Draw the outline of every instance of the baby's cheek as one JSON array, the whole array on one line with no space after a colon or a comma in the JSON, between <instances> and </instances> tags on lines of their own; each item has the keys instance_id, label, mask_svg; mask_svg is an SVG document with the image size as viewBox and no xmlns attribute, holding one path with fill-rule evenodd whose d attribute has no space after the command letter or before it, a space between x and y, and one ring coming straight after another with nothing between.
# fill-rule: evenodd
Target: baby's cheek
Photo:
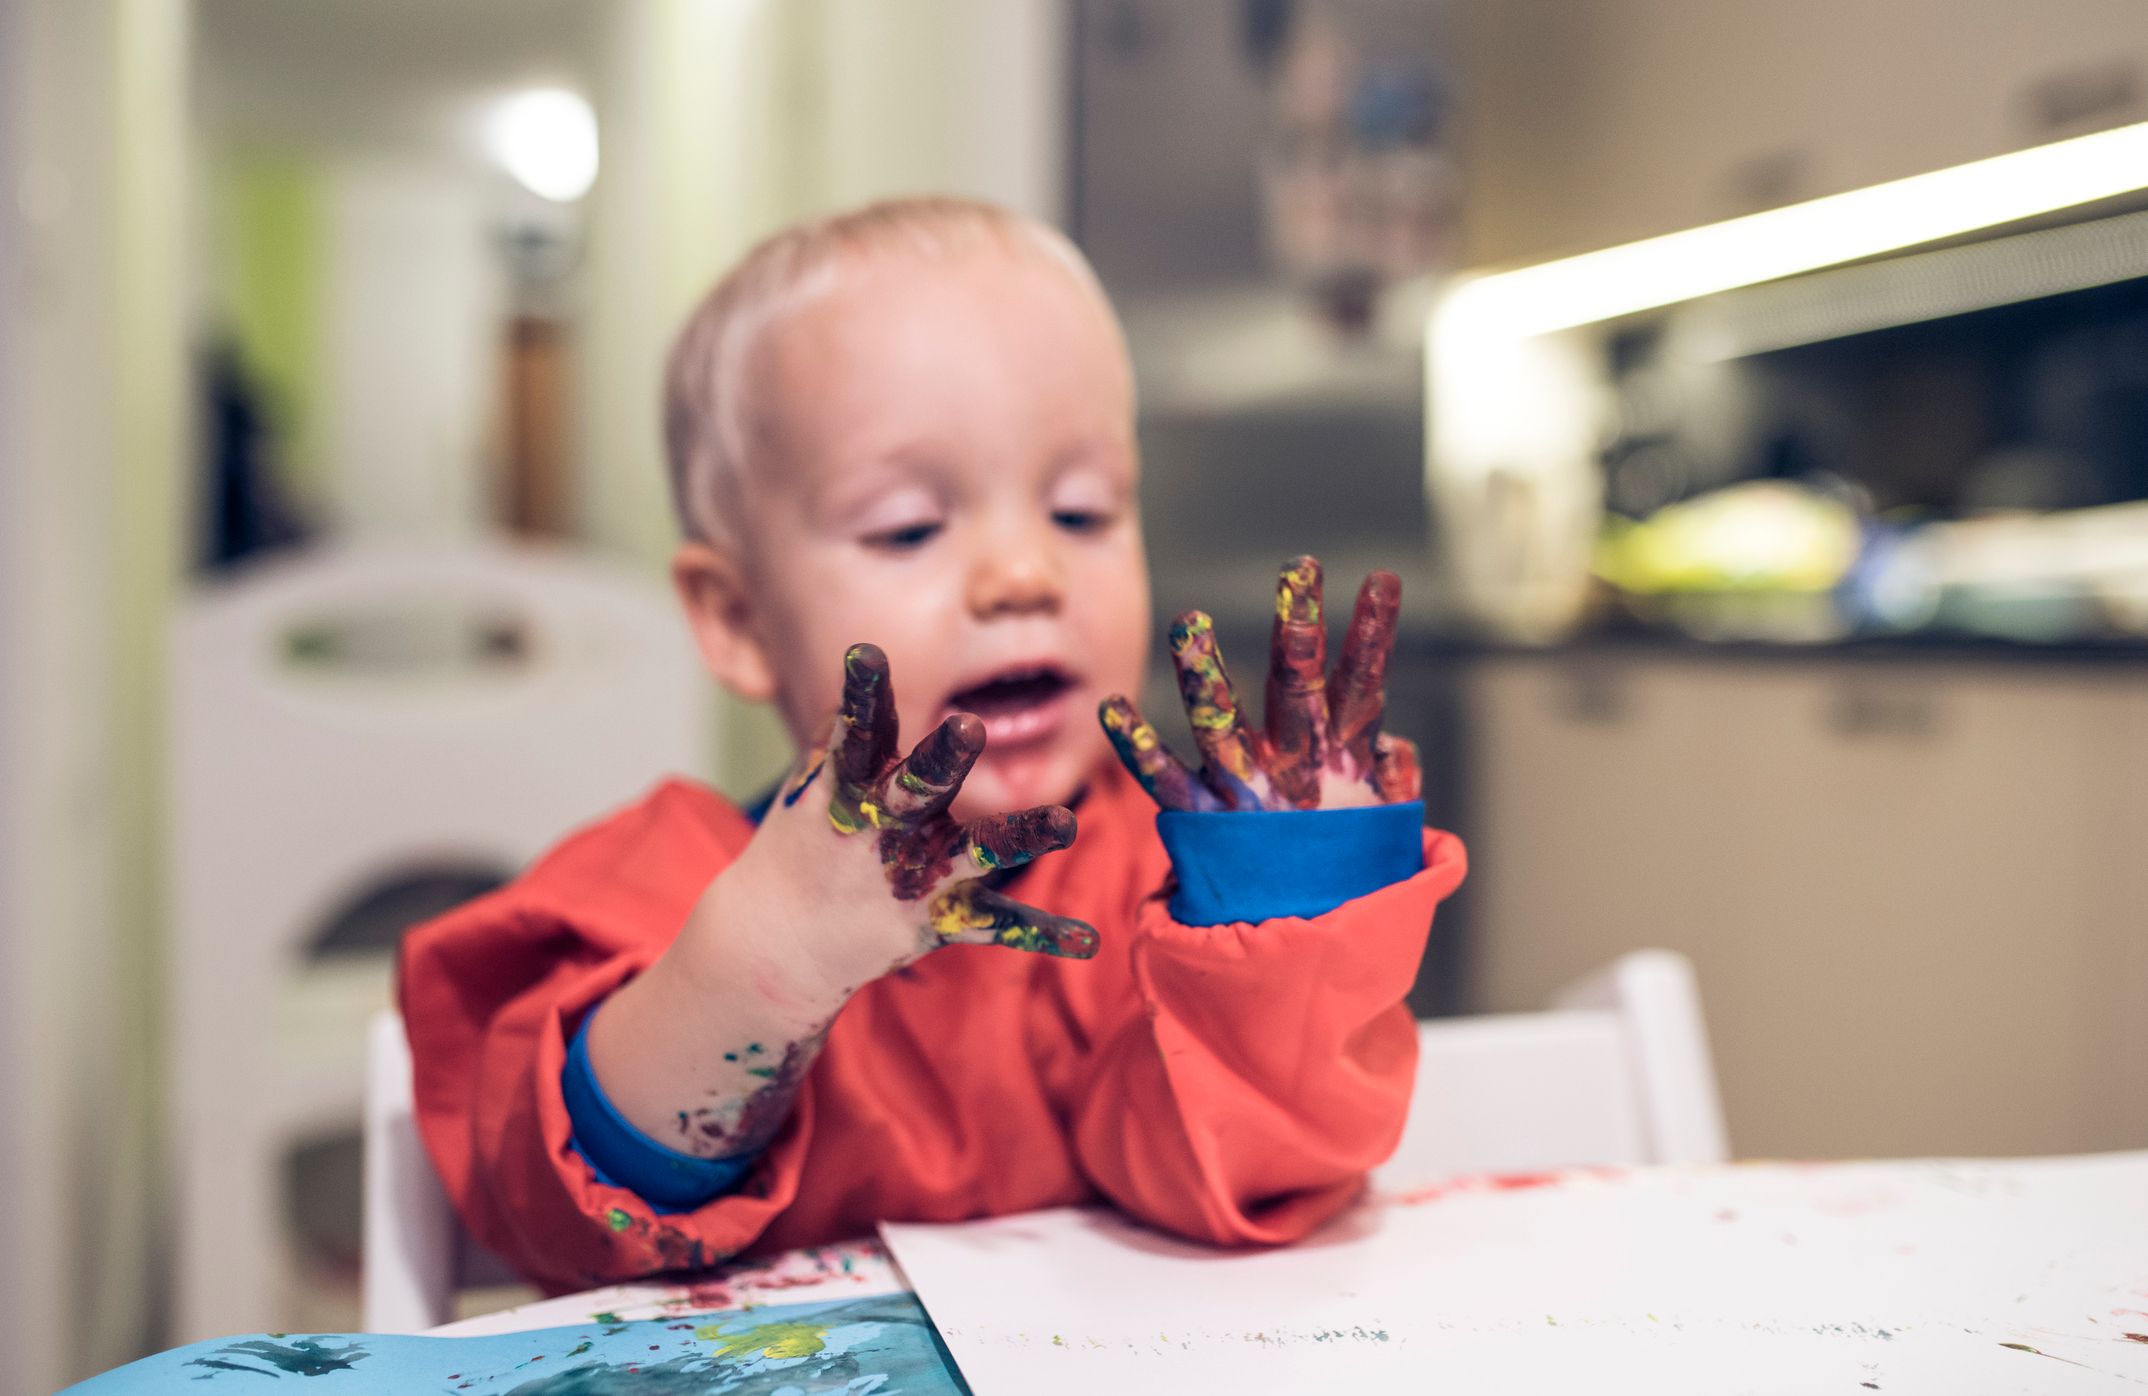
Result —
<instances>
[{"instance_id":1,"label":"baby's cheek","mask_svg":"<svg viewBox=\"0 0 2148 1396\"><path fill-rule=\"evenodd\" d=\"M1142 686L1145 660L1151 645L1151 619L1145 606L1121 605L1089 617L1082 628L1083 655L1088 678L1098 691L1099 698L1116 693L1138 696Z\"/></svg>"}]
</instances>

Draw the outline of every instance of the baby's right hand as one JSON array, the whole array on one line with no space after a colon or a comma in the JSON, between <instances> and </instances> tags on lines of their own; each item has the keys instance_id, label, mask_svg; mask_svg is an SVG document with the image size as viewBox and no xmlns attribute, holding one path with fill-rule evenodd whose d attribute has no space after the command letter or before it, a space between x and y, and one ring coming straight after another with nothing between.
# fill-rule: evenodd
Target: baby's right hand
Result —
<instances>
[{"instance_id":1,"label":"baby's right hand","mask_svg":"<svg viewBox=\"0 0 2148 1396\"><path fill-rule=\"evenodd\" d=\"M1074 815L1062 806L1037 807L958 824L947 810L986 743L982 722L970 714L951 715L904 759L898 759L896 711L887 658L875 645L859 644L846 653L842 701L828 751L809 753L765 817L753 844L787 866L788 880L812 906L811 925L831 942L815 947L817 960L840 959L845 977L873 978L950 943L994 944L1070 958L1093 957L1098 940L1093 926L1026 906L985 885L980 879L1071 845L1076 831Z\"/></svg>"}]
</instances>

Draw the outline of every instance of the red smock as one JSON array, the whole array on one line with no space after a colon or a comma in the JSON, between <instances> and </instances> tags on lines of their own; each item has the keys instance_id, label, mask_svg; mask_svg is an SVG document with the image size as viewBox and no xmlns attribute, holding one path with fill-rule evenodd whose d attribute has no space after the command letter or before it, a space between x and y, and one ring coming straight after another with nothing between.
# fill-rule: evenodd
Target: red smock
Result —
<instances>
[{"instance_id":1,"label":"red smock","mask_svg":"<svg viewBox=\"0 0 2148 1396\"><path fill-rule=\"evenodd\" d=\"M679 780L568 838L513 883L411 932L402 949L397 992L413 1050L417 1125L448 1192L473 1236L554 1293L869 1233L879 1220L950 1221L1104 1199L1156 1227L1217 1244L1289 1243L1348 1205L1398 1141L1413 1084L1417 1037L1406 1005L1436 906L1463 879L1464 851L1452 834L1427 829L1423 871L1320 916L1192 928L1173 921L1165 903L1170 864L1154 830L1154 804L1117 766L1094 779L1080 805L1077 843L1018 872L1008 894L1099 928L1098 955L1082 962L988 946L953 945L862 988L839 1014L784 1126L740 1187L692 1211L660 1215L634 1193L601 1183L574 1147L560 1083L567 1045L588 1010L662 954L709 883L755 832L745 814L705 787Z\"/></svg>"}]
</instances>

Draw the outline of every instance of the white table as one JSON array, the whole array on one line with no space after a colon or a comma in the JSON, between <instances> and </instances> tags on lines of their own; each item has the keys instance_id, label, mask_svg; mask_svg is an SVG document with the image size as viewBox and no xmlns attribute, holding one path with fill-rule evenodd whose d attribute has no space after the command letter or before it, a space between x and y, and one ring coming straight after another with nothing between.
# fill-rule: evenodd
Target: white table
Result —
<instances>
[{"instance_id":1,"label":"white table","mask_svg":"<svg viewBox=\"0 0 2148 1396\"><path fill-rule=\"evenodd\" d=\"M461 1335L695 1314L916 1290L977 1396L1066 1392L1382 1390L1811 1391L2075 1393L2148 1389L2148 1152L2072 1159L1744 1165L1687 1169L1580 1170L1538 1177L1465 1179L1415 1194L1374 1198L1304 1244L1276 1251L1225 1253L1155 1235L1104 1211L1071 1209L943 1227L887 1227L889 1251L871 1240L795 1253L717 1272L698 1283L622 1285L532 1304L440 1330Z\"/></svg>"}]
</instances>

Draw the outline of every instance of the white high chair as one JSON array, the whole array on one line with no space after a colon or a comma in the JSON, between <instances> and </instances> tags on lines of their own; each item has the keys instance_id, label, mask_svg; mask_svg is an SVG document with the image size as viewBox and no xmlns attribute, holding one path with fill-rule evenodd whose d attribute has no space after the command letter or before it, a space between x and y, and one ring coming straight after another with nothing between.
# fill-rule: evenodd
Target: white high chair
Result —
<instances>
[{"instance_id":1,"label":"white high chair","mask_svg":"<svg viewBox=\"0 0 2148 1396\"><path fill-rule=\"evenodd\" d=\"M1525 1171L1564 1165L1720 1162L1728 1153L1693 975L1685 957L1663 950L1629 954L1561 995L1554 1011L1434 1020L1420 1024L1422 1052L1409 1121L1398 1153L1373 1176L1376 1186L1398 1192L1456 1173ZM365 1114L364 1325L368 1331L419 1332L450 1320L459 1288L497 1280L499 1263L464 1234L419 1139L412 1114L411 1058L400 1017L388 1010L375 1016L369 1031Z\"/></svg>"},{"instance_id":2,"label":"white high chair","mask_svg":"<svg viewBox=\"0 0 2148 1396\"><path fill-rule=\"evenodd\" d=\"M1572 1165L1716 1163L1728 1158L1728 1145L1694 974L1687 958L1671 951L1645 950L1628 954L1560 994L1551 1011L1459 1017L1420 1022L1420 1059L1409 1119L1396 1153L1373 1176L1377 1187L1405 1191L1453 1174L1532 1171Z\"/></svg>"},{"instance_id":3,"label":"white high chair","mask_svg":"<svg viewBox=\"0 0 2148 1396\"><path fill-rule=\"evenodd\" d=\"M183 605L172 635L170 858L173 900L170 1094L176 1187L176 1341L286 1326L294 1277L283 1176L294 1145L359 1131L367 1018L388 1003L392 950L312 957L308 952L339 912L400 874L444 867L506 877L568 831L637 796L669 773L707 774L711 725L706 693L683 626L664 591L585 557L500 545L316 551L266 563L198 593Z\"/></svg>"}]
</instances>

